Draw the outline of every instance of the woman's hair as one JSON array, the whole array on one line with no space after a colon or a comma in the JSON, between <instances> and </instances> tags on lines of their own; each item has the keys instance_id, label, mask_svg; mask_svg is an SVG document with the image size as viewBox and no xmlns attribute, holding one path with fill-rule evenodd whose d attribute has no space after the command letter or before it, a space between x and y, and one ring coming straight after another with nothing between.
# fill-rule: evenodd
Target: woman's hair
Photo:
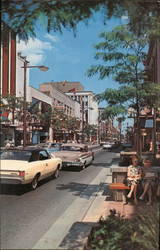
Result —
<instances>
[{"instance_id":1,"label":"woman's hair","mask_svg":"<svg viewBox=\"0 0 160 250\"><path fill-rule=\"evenodd\" d=\"M136 155L132 155L134 156L131 156L131 160L137 159L138 161L139 159L140 158Z\"/></svg>"},{"instance_id":2,"label":"woman's hair","mask_svg":"<svg viewBox=\"0 0 160 250\"><path fill-rule=\"evenodd\" d=\"M148 162L152 163L153 161L153 160L149 158L145 158L143 161L144 164L144 162Z\"/></svg>"}]
</instances>

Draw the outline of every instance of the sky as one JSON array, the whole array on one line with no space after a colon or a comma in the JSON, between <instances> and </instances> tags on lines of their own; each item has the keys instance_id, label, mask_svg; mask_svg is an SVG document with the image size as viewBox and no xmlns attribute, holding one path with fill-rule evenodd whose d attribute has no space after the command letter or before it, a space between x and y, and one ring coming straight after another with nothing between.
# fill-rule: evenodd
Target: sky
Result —
<instances>
[{"instance_id":1,"label":"sky","mask_svg":"<svg viewBox=\"0 0 160 250\"><path fill-rule=\"evenodd\" d=\"M119 85L110 78L107 78L103 80L99 80L97 74L93 77L89 78L86 73L90 66L96 64L97 62L94 58L95 52L94 45L100 42L99 34L103 31L110 30L115 26L121 24L123 19L112 19L106 23L108 24L103 26L103 22L101 16L95 14L94 19L90 20L88 25L81 23L77 26L76 37L71 29L71 31L64 29L62 34L53 32L48 33L43 25L39 23L36 26L36 39L30 38L27 44L23 41L18 42L18 51L22 53L23 56L27 56L27 59L30 63L30 65L44 65L50 68L47 72L41 72L37 69L30 69L30 84L37 89L42 82L55 81L78 81L84 86L85 90L90 90L97 94L103 92L107 88L117 88Z\"/></svg>"},{"instance_id":2,"label":"sky","mask_svg":"<svg viewBox=\"0 0 160 250\"><path fill-rule=\"evenodd\" d=\"M30 77L29 84L35 88L39 88L39 85L44 82L57 81L79 81L83 85L85 90L92 91L96 94L101 93L107 88L118 88L119 85L110 77L103 80L99 80L97 75L89 78L86 73L90 66L99 63L94 59L95 51L94 45L100 42L99 34L104 31L108 31L113 29L113 27L122 24L127 21L125 16L120 19L111 18L104 26L102 18L99 14L96 14L93 19L91 19L87 25L82 22L78 24L75 36L72 30L63 29L62 34L58 32L53 32L47 33L46 29L43 24L38 22L36 25L36 38L30 38L27 43L21 40L18 44L18 51L22 53L23 56L27 56L27 59L30 63L30 65L44 65L50 68L47 72L42 72L37 69L30 69ZM106 102L102 102L99 106L104 108L106 106Z\"/></svg>"}]
</instances>

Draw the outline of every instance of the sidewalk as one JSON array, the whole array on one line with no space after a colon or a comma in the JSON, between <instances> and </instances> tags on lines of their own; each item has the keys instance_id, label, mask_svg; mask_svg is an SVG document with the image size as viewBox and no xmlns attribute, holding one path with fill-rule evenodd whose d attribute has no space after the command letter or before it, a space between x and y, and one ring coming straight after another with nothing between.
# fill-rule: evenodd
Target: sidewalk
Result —
<instances>
[{"instance_id":1,"label":"sidewalk","mask_svg":"<svg viewBox=\"0 0 160 250\"><path fill-rule=\"evenodd\" d=\"M135 204L129 203L125 205L121 202L112 201L110 195L108 188L108 186L112 181L111 171L110 176L109 174L104 182L105 183L101 183L99 190L93 203L92 203L84 217L79 221L73 224L68 233L64 238L60 245L59 244L59 249L64 249L71 250L69 249L81 250L85 249L86 244L87 246L88 237L90 233L93 226L97 225L98 222L100 218L101 217L105 218L106 217L110 214L110 210L116 210L117 213L119 213L126 218L131 218L136 214L146 213L145 212L145 210L152 209L152 207L149 208L144 202L140 201L138 205L137 206L133 205ZM113 163L110 168L115 167L119 167L117 162L113 162Z\"/></svg>"}]
</instances>

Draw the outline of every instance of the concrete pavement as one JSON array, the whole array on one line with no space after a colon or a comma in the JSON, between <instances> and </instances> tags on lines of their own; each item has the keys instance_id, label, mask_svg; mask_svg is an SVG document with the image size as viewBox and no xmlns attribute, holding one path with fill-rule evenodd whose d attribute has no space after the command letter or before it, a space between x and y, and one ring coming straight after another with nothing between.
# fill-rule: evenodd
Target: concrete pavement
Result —
<instances>
[{"instance_id":1,"label":"concrete pavement","mask_svg":"<svg viewBox=\"0 0 160 250\"><path fill-rule=\"evenodd\" d=\"M96 177L81 194L64 213L50 228L34 246L33 249L83 249L84 246L87 240L87 238L94 223L98 221L101 213L102 213L101 209L105 211L104 202L106 196L103 195L105 184L111 182L110 168L103 168ZM95 150L97 152L102 149L100 148ZM114 157L119 157L118 152ZM112 158L109 163L110 165L112 162Z\"/></svg>"},{"instance_id":2,"label":"concrete pavement","mask_svg":"<svg viewBox=\"0 0 160 250\"><path fill-rule=\"evenodd\" d=\"M82 218L82 219L73 224L68 233L64 238L60 245L59 245L58 249L64 249L71 250L69 249L81 250L85 249L85 246L87 246L88 237L90 234L92 227L96 225L101 217L105 218L110 214L110 210L116 210L117 213L119 213L126 218L131 218L136 214L142 213L148 208L144 202L139 201L139 205L137 206L131 203L124 205L123 202L118 202L107 199L107 196L109 199L109 193L107 188L108 184L112 182L112 178L110 169L107 170L109 170L105 179L103 183L100 183L95 199L94 199L85 215ZM113 163L111 167L118 167L118 164Z\"/></svg>"}]
</instances>

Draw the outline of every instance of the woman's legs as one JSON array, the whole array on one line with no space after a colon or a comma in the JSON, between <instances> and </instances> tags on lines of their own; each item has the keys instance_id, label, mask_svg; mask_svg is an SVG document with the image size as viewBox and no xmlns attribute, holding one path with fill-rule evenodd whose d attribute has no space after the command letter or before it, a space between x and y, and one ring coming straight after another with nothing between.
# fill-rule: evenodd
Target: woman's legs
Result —
<instances>
[{"instance_id":1,"label":"woman's legs","mask_svg":"<svg viewBox=\"0 0 160 250\"><path fill-rule=\"evenodd\" d=\"M131 198L133 192L134 196L134 203L137 204L138 203L137 198L137 183L136 185L135 183L131 185L131 189L127 196L127 198Z\"/></svg>"},{"instance_id":2,"label":"woman's legs","mask_svg":"<svg viewBox=\"0 0 160 250\"><path fill-rule=\"evenodd\" d=\"M137 184L135 184L134 187L134 202L137 206L138 201L137 200Z\"/></svg>"},{"instance_id":3,"label":"woman's legs","mask_svg":"<svg viewBox=\"0 0 160 250\"><path fill-rule=\"evenodd\" d=\"M152 204L152 188L150 184L149 186L147 194L148 192L148 200L147 204L150 205Z\"/></svg>"},{"instance_id":4,"label":"woman's legs","mask_svg":"<svg viewBox=\"0 0 160 250\"><path fill-rule=\"evenodd\" d=\"M130 191L127 196L127 198L131 198L134 188L135 184L132 184L131 187Z\"/></svg>"},{"instance_id":5,"label":"woman's legs","mask_svg":"<svg viewBox=\"0 0 160 250\"><path fill-rule=\"evenodd\" d=\"M141 200L143 200L145 196L146 193L148 192L150 185L147 181L144 185L144 189L142 195L140 197Z\"/></svg>"}]
</instances>

